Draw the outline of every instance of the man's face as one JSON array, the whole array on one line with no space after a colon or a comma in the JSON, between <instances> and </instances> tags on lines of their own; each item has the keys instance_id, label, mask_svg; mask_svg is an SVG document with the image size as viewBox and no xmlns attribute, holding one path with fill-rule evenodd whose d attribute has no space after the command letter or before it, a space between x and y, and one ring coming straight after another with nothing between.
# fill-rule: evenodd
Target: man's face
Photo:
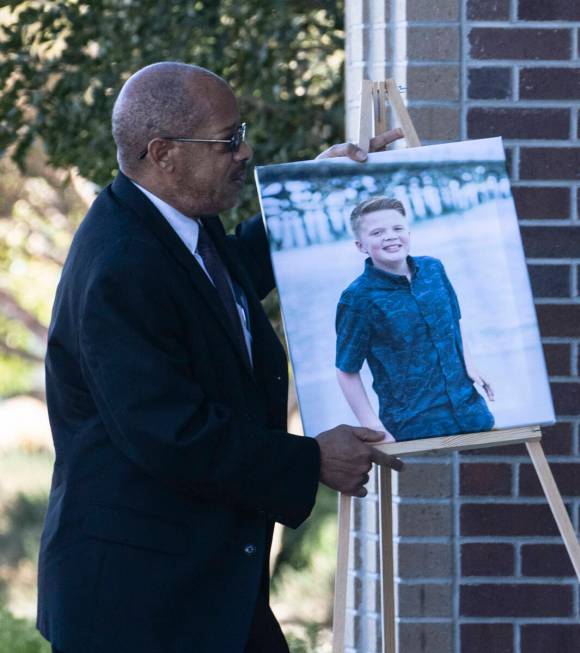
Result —
<instances>
[{"instance_id":1,"label":"man's face","mask_svg":"<svg viewBox=\"0 0 580 653\"><path fill-rule=\"evenodd\" d=\"M375 266L387 270L396 268L408 256L410 247L410 235L407 218L394 209L376 211L363 215L359 227L359 232L356 244L359 250L369 256Z\"/></svg>"},{"instance_id":2,"label":"man's face","mask_svg":"<svg viewBox=\"0 0 580 653\"><path fill-rule=\"evenodd\" d=\"M232 152L228 143L186 143L173 141L172 158L175 168L172 178L172 185L180 205L178 208L188 215L212 215L231 208L236 205L245 180L245 165L252 155L252 148L243 142L238 152ZM190 90L198 97L204 97L203 119L193 133L176 135L190 138L211 139L229 139L240 127L241 119L235 97L227 86L212 79L196 83L195 89Z\"/></svg>"}]
</instances>

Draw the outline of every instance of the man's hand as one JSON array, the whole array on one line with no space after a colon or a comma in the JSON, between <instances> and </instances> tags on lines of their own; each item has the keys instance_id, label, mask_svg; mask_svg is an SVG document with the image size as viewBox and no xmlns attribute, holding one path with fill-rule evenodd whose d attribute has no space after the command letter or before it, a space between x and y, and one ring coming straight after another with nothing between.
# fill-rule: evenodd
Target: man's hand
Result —
<instances>
[{"instance_id":1,"label":"man's hand","mask_svg":"<svg viewBox=\"0 0 580 653\"><path fill-rule=\"evenodd\" d=\"M369 481L369 474L373 462L390 467L396 471L400 471L403 466L402 461L375 449L368 443L378 443L384 441L385 431L375 431L362 427L342 425L321 433L316 438L320 448L321 458L320 481L329 487L348 495L359 497L366 497L367 491L364 486Z\"/></svg>"},{"instance_id":2,"label":"man's hand","mask_svg":"<svg viewBox=\"0 0 580 653\"><path fill-rule=\"evenodd\" d=\"M362 162L366 161L368 154L364 149L352 143L341 143L332 146L317 156L316 160L327 158L341 157L345 156L355 161ZM380 134L371 139L369 147L369 152L375 152L383 150L390 144L403 137L403 133L400 127Z\"/></svg>"}]
</instances>

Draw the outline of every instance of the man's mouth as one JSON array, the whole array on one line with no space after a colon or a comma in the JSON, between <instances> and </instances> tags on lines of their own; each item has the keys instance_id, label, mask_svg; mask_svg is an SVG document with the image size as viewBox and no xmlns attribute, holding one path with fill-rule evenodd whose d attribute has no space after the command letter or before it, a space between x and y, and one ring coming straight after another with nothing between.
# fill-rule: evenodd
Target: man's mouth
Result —
<instances>
[{"instance_id":1,"label":"man's mouth","mask_svg":"<svg viewBox=\"0 0 580 653\"><path fill-rule=\"evenodd\" d=\"M237 184L242 185L245 183L246 171L247 170L243 169L235 174L231 177L232 181Z\"/></svg>"}]
</instances>

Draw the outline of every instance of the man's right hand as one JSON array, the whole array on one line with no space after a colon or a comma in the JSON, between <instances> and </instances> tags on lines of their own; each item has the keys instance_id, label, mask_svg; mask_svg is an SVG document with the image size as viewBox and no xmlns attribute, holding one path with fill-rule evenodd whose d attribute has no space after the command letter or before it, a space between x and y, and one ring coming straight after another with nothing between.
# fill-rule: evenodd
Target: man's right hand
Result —
<instances>
[{"instance_id":1,"label":"man's right hand","mask_svg":"<svg viewBox=\"0 0 580 653\"><path fill-rule=\"evenodd\" d=\"M365 428L345 425L341 425L319 434L316 439L319 444L321 455L320 482L335 490L351 496L364 497L368 493L364 486L369 480L369 473L374 462L380 465L385 465L397 471L402 470L403 464L401 460L378 450L372 447L370 443L378 443L384 441L385 431L376 431Z\"/></svg>"}]
</instances>

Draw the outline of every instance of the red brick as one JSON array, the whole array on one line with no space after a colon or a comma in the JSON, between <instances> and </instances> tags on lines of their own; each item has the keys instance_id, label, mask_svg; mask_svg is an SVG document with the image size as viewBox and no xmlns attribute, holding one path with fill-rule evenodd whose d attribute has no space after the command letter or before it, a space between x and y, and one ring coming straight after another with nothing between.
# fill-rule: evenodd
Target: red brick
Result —
<instances>
[{"instance_id":1,"label":"red brick","mask_svg":"<svg viewBox=\"0 0 580 653\"><path fill-rule=\"evenodd\" d=\"M550 187L543 187L515 186L511 189L516 206L517 214L520 219L568 219L570 216L570 191L568 188Z\"/></svg>"},{"instance_id":2,"label":"red brick","mask_svg":"<svg viewBox=\"0 0 580 653\"><path fill-rule=\"evenodd\" d=\"M571 348L569 344L544 344L543 348L549 375L556 376L566 376L571 374Z\"/></svg>"},{"instance_id":3,"label":"red brick","mask_svg":"<svg viewBox=\"0 0 580 653\"><path fill-rule=\"evenodd\" d=\"M510 0L468 0L467 5L467 16L468 20L480 20L484 21L499 20L508 20L510 13Z\"/></svg>"},{"instance_id":4,"label":"red brick","mask_svg":"<svg viewBox=\"0 0 580 653\"><path fill-rule=\"evenodd\" d=\"M510 544L469 543L461 545L461 572L463 576L508 576L514 574L514 547Z\"/></svg>"},{"instance_id":5,"label":"red brick","mask_svg":"<svg viewBox=\"0 0 580 653\"><path fill-rule=\"evenodd\" d=\"M477 449L461 451L459 456L522 456L527 455L525 445L521 444L513 445L486 447L481 447Z\"/></svg>"},{"instance_id":6,"label":"red brick","mask_svg":"<svg viewBox=\"0 0 580 653\"><path fill-rule=\"evenodd\" d=\"M462 463L460 469L460 491L462 495L481 495L485 496L492 495L511 495L511 483L512 473L511 466L507 464L485 463Z\"/></svg>"},{"instance_id":7,"label":"red brick","mask_svg":"<svg viewBox=\"0 0 580 653\"><path fill-rule=\"evenodd\" d=\"M461 534L465 536L486 536L490 535L507 536L537 536L557 535L558 531L548 505L500 504L491 503L481 504L466 504L462 505L460 513L461 521Z\"/></svg>"},{"instance_id":8,"label":"red brick","mask_svg":"<svg viewBox=\"0 0 580 653\"><path fill-rule=\"evenodd\" d=\"M570 135L570 113L568 109L541 109L485 108L480 107L470 109L467 116L468 138L483 138L497 136L501 136L507 139L568 139Z\"/></svg>"},{"instance_id":9,"label":"red brick","mask_svg":"<svg viewBox=\"0 0 580 653\"><path fill-rule=\"evenodd\" d=\"M481 68L470 68L468 72L468 97L471 99L507 99L511 97L512 89L512 71L508 68L485 67Z\"/></svg>"},{"instance_id":10,"label":"red brick","mask_svg":"<svg viewBox=\"0 0 580 653\"><path fill-rule=\"evenodd\" d=\"M576 99L580 99L580 68L525 68L520 71L520 99L560 99L569 101Z\"/></svg>"},{"instance_id":11,"label":"red brick","mask_svg":"<svg viewBox=\"0 0 580 653\"><path fill-rule=\"evenodd\" d=\"M460 592L460 612L461 616L480 617L567 617L573 615L573 588L568 585L540 584L483 584L481 585L462 585Z\"/></svg>"},{"instance_id":12,"label":"red brick","mask_svg":"<svg viewBox=\"0 0 580 653\"><path fill-rule=\"evenodd\" d=\"M562 297L570 297L571 291L570 280L571 282L571 271L569 265L527 265L534 297L539 298Z\"/></svg>"},{"instance_id":13,"label":"red brick","mask_svg":"<svg viewBox=\"0 0 580 653\"><path fill-rule=\"evenodd\" d=\"M580 304L537 304L536 309L537 315L542 336L547 337L580 337Z\"/></svg>"},{"instance_id":14,"label":"red brick","mask_svg":"<svg viewBox=\"0 0 580 653\"><path fill-rule=\"evenodd\" d=\"M580 148L567 147L555 148L544 147L546 148L522 148L520 156L520 179L561 180L575 180L580 179Z\"/></svg>"},{"instance_id":15,"label":"red brick","mask_svg":"<svg viewBox=\"0 0 580 653\"><path fill-rule=\"evenodd\" d=\"M572 453L573 447L572 423L568 422L559 422L553 425L542 427L543 438L542 439L542 446L546 455L563 455Z\"/></svg>"},{"instance_id":16,"label":"red brick","mask_svg":"<svg viewBox=\"0 0 580 653\"><path fill-rule=\"evenodd\" d=\"M506 160L505 164L507 173L510 180L514 178L513 169L513 148L504 145L505 156L506 154Z\"/></svg>"},{"instance_id":17,"label":"red brick","mask_svg":"<svg viewBox=\"0 0 580 653\"><path fill-rule=\"evenodd\" d=\"M564 496L572 496L580 494L580 462L558 463L550 462L550 468L560 492ZM522 496L542 496L543 492L534 468L532 464L522 464L520 468L519 493Z\"/></svg>"},{"instance_id":18,"label":"red brick","mask_svg":"<svg viewBox=\"0 0 580 653\"><path fill-rule=\"evenodd\" d=\"M461 653L513 653L513 625L505 623L469 623L460 625L460 647Z\"/></svg>"},{"instance_id":19,"label":"red brick","mask_svg":"<svg viewBox=\"0 0 580 653\"><path fill-rule=\"evenodd\" d=\"M580 416L580 382L556 382L552 381L550 385L556 414L566 416ZM577 488L580 490L580 486Z\"/></svg>"},{"instance_id":20,"label":"red brick","mask_svg":"<svg viewBox=\"0 0 580 653\"><path fill-rule=\"evenodd\" d=\"M514 28L473 28L469 34L469 40L471 47L470 56L475 59L542 60L568 60L571 56L571 31L566 29L536 29Z\"/></svg>"},{"instance_id":21,"label":"red brick","mask_svg":"<svg viewBox=\"0 0 580 653\"><path fill-rule=\"evenodd\" d=\"M525 254L530 258L574 258L578 256L580 252L580 227L557 226L555 227L533 226L523 226L521 230Z\"/></svg>"},{"instance_id":22,"label":"red brick","mask_svg":"<svg viewBox=\"0 0 580 653\"><path fill-rule=\"evenodd\" d=\"M549 577L561 577L574 576L575 574L570 558L564 545L550 544L524 544L521 549L522 572L524 576L538 577L542 576Z\"/></svg>"},{"instance_id":23,"label":"red brick","mask_svg":"<svg viewBox=\"0 0 580 653\"><path fill-rule=\"evenodd\" d=\"M555 20L572 21L576 21L580 20L580 4L573 0L519 0L518 9L518 17L520 20L539 21L551 21Z\"/></svg>"},{"instance_id":24,"label":"red brick","mask_svg":"<svg viewBox=\"0 0 580 653\"><path fill-rule=\"evenodd\" d=\"M521 627L521 653L577 653L580 649L580 624L523 624Z\"/></svg>"}]
</instances>

